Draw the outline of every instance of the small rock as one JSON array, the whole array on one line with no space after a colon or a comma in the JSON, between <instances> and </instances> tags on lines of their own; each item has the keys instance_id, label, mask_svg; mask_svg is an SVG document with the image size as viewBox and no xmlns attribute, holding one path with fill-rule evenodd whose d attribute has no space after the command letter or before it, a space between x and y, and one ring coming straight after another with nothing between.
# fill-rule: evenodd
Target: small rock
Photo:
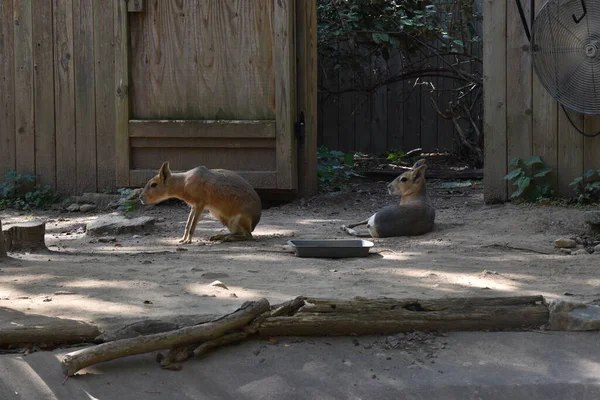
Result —
<instances>
[{"instance_id":1,"label":"small rock","mask_svg":"<svg viewBox=\"0 0 600 400\"><path fill-rule=\"evenodd\" d=\"M600 255L600 244L599 244L595 246L594 249L594 254L596 254Z\"/></svg>"},{"instance_id":2,"label":"small rock","mask_svg":"<svg viewBox=\"0 0 600 400\"><path fill-rule=\"evenodd\" d=\"M44 298L43 301L44 302L51 302L52 300L52 298L46 297L48 298Z\"/></svg>"},{"instance_id":3,"label":"small rock","mask_svg":"<svg viewBox=\"0 0 600 400\"><path fill-rule=\"evenodd\" d=\"M556 248L575 248L577 245L576 241L568 238L561 238L554 241L554 244Z\"/></svg>"},{"instance_id":4,"label":"small rock","mask_svg":"<svg viewBox=\"0 0 600 400\"><path fill-rule=\"evenodd\" d=\"M197 267L193 267L189 269L191 270L189 271L193 272L197 272L204 271L204 269L202 268Z\"/></svg>"},{"instance_id":5,"label":"small rock","mask_svg":"<svg viewBox=\"0 0 600 400\"><path fill-rule=\"evenodd\" d=\"M566 296L573 296L573 294L569 292L564 292L563 295Z\"/></svg>"},{"instance_id":6,"label":"small rock","mask_svg":"<svg viewBox=\"0 0 600 400\"><path fill-rule=\"evenodd\" d=\"M98 236L110 234L121 234L141 232L153 226L155 222L155 218L151 217L139 217L130 219L120 215L111 215L99 216L97 219L87 224L86 229L87 235L94 236Z\"/></svg>"},{"instance_id":7,"label":"small rock","mask_svg":"<svg viewBox=\"0 0 600 400\"><path fill-rule=\"evenodd\" d=\"M178 247L177 246L176 251L180 252L184 252L189 250L188 249L183 247Z\"/></svg>"},{"instance_id":8,"label":"small rock","mask_svg":"<svg viewBox=\"0 0 600 400\"><path fill-rule=\"evenodd\" d=\"M78 204L74 203L75 204L72 204L67 207L67 211L71 212L75 212L80 211L80 206Z\"/></svg>"},{"instance_id":9,"label":"small rock","mask_svg":"<svg viewBox=\"0 0 600 400\"><path fill-rule=\"evenodd\" d=\"M146 300L142 303L145 304L153 304L151 301L147 300Z\"/></svg>"},{"instance_id":10,"label":"small rock","mask_svg":"<svg viewBox=\"0 0 600 400\"><path fill-rule=\"evenodd\" d=\"M143 236L139 235L136 234L131 237L134 239L138 239L143 238L141 237Z\"/></svg>"},{"instance_id":11,"label":"small rock","mask_svg":"<svg viewBox=\"0 0 600 400\"><path fill-rule=\"evenodd\" d=\"M223 283L221 281L215 280L209 285L215 287L220 287L224 289L228 290L228 287Z\"/></svg>"},{"instance_id":12,"label":"small rock","mask_svg":"<svg viewBox=\"0 0 600 400\"><path fill-rule=\"evenodd\" d=\"M92 204L84 204L80 206L79 209L80 212L89 212L95 209L96 209L96 205Z\"/></svg>"},{"instance_id":13,"label":"small rock","mask_svg":"<svg viewBox=\"0 0 600 400\"><path fill-rule=\"evenodd\" d=\"M132 191L129 195L127 199L129 200L133 200L139 198L139 195L142 193L143 189L144 188L137 188L133 190Z\"/></svg>"},{"instance_id":14,"label":"small rock","mask_svg":"<svg viewBox=\"0 0 600 400\"><path fill-rule=\"evenodd\" d=\"M152 264L152 261L150 260L146 260L142 261L142 264Z\"/></svg>"},{"instance_id":15,"label":"small rock","mask_svg":"<svg viewBox=\"0 0 600 400\"><path fill-rule=\"evenodd\" d=\"M331 269L328 271L333 272L338 272L338 270L336 269Z\"/></svg>"},{"instance_id":16,"label":"small rock","mask_svg":"<svg viewBox=\"0 0 600 400\"><path fill-rule=\"evenodd\" d=\"M572 250L570 249L562 248L558 249L563 253L567 254L571 254L572 252Z\"/></svg>"},{"instance_id":17,"label":"small rock","mask_svg":"<svg viewBox=\"0 0 600 400\"><path fill-rule=\"evenodd\" d=\"M588 251L585 249L580 249L576 251L571 253L573 255L589 255Z\"/></svg>"},{"instance_id":18,"label":"small rock","mask_svg":"<svg viewBox=\"0 0 600 400\"><path fill-rule=\"evenodd\" d=\"M234 293L232 293L228 296L231 298L238 298L238 296Z\"/></svg>"},{"instance_id":19,"label":"small rock","mask_svg":"<svg viewBox=\"0 0 600 400\"><path fill-rule=\"evenodd\" d=\"M600 234L600 210L597 210L593 211L587 211L584 215L584 220L586 224L588 224L590 230L592 234Z\"/></svg>"},{"instance_id":20,"label":"small rock","mask_svg":"<svg viewBox=\"0 0 600 400\"><path fill-rule=\"evenodd\" d=\"M103 243L115 242L116 241L116 237L108 236L103 236L105 237L100 237L98 240L98 242Z\"/></svg>"}]
</instances>

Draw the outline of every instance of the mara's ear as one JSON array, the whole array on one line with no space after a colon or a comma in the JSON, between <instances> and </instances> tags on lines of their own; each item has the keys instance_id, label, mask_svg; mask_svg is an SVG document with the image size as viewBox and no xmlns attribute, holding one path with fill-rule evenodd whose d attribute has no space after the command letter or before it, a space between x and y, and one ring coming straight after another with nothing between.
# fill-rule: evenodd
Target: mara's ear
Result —
<instances>
[{"instance_id":1,"label":"mara's ear","mask_svg":"<svg viewBox=\"0 0 600 400\"><path fill-rule=\"evenodd\" d=\"M415 162L415 163L412 167L413 170L419 167L420 166L425 165L426 161L426 159L419 159L419 160Z\"/></svg>"},{"instance_id":2,"label":"mara's ear","mask_svg":"<svg viewBox=\"0 0 600 400\"><path fill-rule=\"evenodd\" d=\"M422 179L424 179L425 175L425 173L426 165L421 165L412 171L413 182L415 183Z\"/></svg>"},{"instance_id":3,"label":"mara's ear","mask_svg":"<svg viewBox=\"0 0 600 400\"><path fill-rule=\"evenodd\" d=\"M171 172L169 167L169 163L168 161L163 163L159 171L159 175L162 181L164 182L171 176Z\"/></svg>"}]
</instances>

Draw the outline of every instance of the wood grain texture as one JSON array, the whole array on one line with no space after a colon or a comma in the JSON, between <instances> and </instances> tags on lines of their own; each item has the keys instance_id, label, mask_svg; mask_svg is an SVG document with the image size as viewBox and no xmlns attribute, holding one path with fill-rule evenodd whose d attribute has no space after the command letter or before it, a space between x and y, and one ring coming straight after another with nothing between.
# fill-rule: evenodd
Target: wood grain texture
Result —
<instances>
[{"instance_id":1,"label":"wood grain texture","mask_svg":"<svg viewBox=\"0 0 600 400\"><path fill-rule=\"evenodd\" d=\"M294 44L295 40L294 27L296 4L295 0L279 0L274 3L273 22L274 38L273 54L277 61L274 66L275 84L275 106L277 138L277 146L276 153L278 180L278 189L297 189L297 177L296 142L294 136L294 125L296 109L295 76L295 51Z\"/></svg>"},{"instance_id":2,"label":"wood grain texture","mask_svg":"<svg viewBox=\"0 0 600 400\"><path fill-rule=\"evenodd\" d=\"M276 138L276 125L275 121L264 120L262 121L248 120L230 121L200 120L129 120L129 137L166 137L189 138Z\"/></svg>"},{"instance_id":3,"label":"wood grain texture","mask_svg":"<svg viewBox=\"0 0 600 400\"><path fill-rule=\"evenodd\" d=\"M596 169L600 175L600 135L593 138L589 138L587 137L583 139L584 143L584 172L585 172L591 169ZM600 116L596 116L586 115L584 121L585 132L589 134L595 134L600 132Z\"/></svg>"},{"instance_id":4,"label":"wood grain texture","mask_svg":"<svg viewBox=\"0 0 600 400\"><path fill-rule=\"evenodd\" d=\"M558 104L543 86L540 81L536 73L533 73L532 82L532 154L541 156L545 163L554 169L544 180L555 189L558 187L558 110L559 112ZM539 11L546 2L546 0L535 0L535 8Z\"/></svg>"},{"instance_id":5,"label":"wood grain texture","mask_svg":"<svg viewBox=\"0 0 600 400\"><path fill-rule=\"evenodd\" d=\"M128 22L127 5L125 1L119 0L114 7L114 25L115 45L114 49L115 71L114 93L115 97L115 122L116 182L116 186L129 187L130 157L130 148L128 131L129 121L129 111L130 107L129 100L129 48L128 44L129 40Z\"/></svg>"},{"instance_id":6,"label":"wood grain texture","mask_svg":"<svg viewBox=\"0 0 600 400\"><path fill-rule=\"evenodd\" d=\"M93 4L92 0L73 1L74 56L73 61L75 88L75 115L76 137L77 171L77 193L97 191L97 184L96 122L95 85L94 30Z\"/></svg>"},{"instance_id":7,"label":"wood grain texture","mask_svg":"<svg viewBox=\"0 0 600 400\"><path fill-rule=\"evenodd\" d=\"M387 150L402 150L404 143L403 107L404 97L405 97L403 91L404 86L403 82L395 82L389 85L388 84L387 97ZM388 62L388 68L392 73L402 69L402 61L399 55L394 55Z\"/></svg>"},{"instance_id":8,"label":"wood grain texture","mask_svg":"<svg viewBox=\"0 0 600 400\"><path fill-rule=\"evenodd\" d=\"M143 137L131 137L130 142L131 148L142 147L165 148L212 148L216 149L223 148L235 148L239 149L248 148L254 148L273 149L277 146L274 138L259 139L235 138L192 138L170 137L159 138Z\"/></svg>"},{"instance_id":9,"label":"wood grain texture","mask_svg":"<svg viewBox=\"0 0 600 400\"><path fill-rule=\"evenodd\" d=\"M584 138L576 129L584 130L583 115L566 109L576 127L574 127L569 121L564 111L559 106L558 121L558 166L557 170L558 180L558 193L562 196L574 196L573 188L569 186L572 181L583 174L584 164Z\"/></svg>"},{"instance_id":10,"label":"wood grain texture","mask_svg":"<svg viewBox=\"0 0 600 400\"><path fill-rule=\"evenodd\" d=\"M375 91L372 106L372 120L370 125L371 133L370 150L375 154L383 154L388 148L387 142L388 138L387 119L388 110L387 95L388 90L387 87L381 87ZM366 149L358 149L361 151L366 151Z\"/></svg>"},{"instance_id":11,"label":"wood grain texture","mask_svg":"<svg viewBox=\"0 0 600 400\"><path fill-rule=\"evenodd\" d=\"M165 2L153 0L147 2L143 13L132 14L131 67L132 117L136 119L188 118L193 119L275 119L275 89L273 51L273 0L246 1L242 0L206 0L191 2L184 2L180 0Z\"/></svg>"},{"instance_id":12,"label":"wood grain texture","mask_svg":"<svg viewBox=\"0 0 600 400\"><path fill-rule=\"evenodd\" d=\"M144 0L128 0L127 4L128 10L128 12L142 12L144 9Z\"/></svg>"},{"instance_id":13,"label":"wood grain texture","mask_svg":"<svg viewBox=\"0 0 600 400\"><path fill-rule=\"evenodd\" d=\"M75 118L75 88L73 64L73 53L74 49L73 38L73 12L71 0L53 0L54 50L55 96L56 151L56 175L57 189L61 192L67 194L77 194L76 188L77 178L76 137Z\"/></svg>"},{"instance_id":14,"label":"wood grain texture","mask_svg":"<svg viewBox=\"0 0 600 400\"><path fill-rule=\"evenodd\" d=\"M16 161L16 170L20 173L35 174L35 145L34 100L33 52L32 33L33 28L32 3L28 1L15 1L13 11L14 29L15 99Z\"/></svg>"},{"instance_id":15,"label":"wood grain texture","mask_svg":"<svg viewBox=\"0 0 600 400\"><path fill-rule=\"evenodd\" d=\"M421 107L420 88L415 85L415 79L404 81L404 90L406 94L406 99L403 104L403 120L404 132L403 151L409 151L421 147Z\"/></svg>"},{"instance_id":16,"label":"wood grain texture","mask_svg":"<svg viewBox=\"0 0 600 400\"><path fill-rule=\"evenodd\" d=\"M14 78L15 74L14 43L13 0L0 1L0 94L0 134L0 177L3 177L8 171L16 169L15 158L16 153L15 148L15 124L14 103L15 99L14 86L15 82Z\"/></svg>"},{"instance_id":17,"label":"wood grain texture","mask_svg":"<svg viewBox=\"0 0 600 400\"><path fill-rule=\"evenodd\" d=\"M114 9L116 2L112 0L93 0L94 57L95 63L95 81L96 151L98 163L96 167L97 181L97 190L101 192L107 190L112 191L116 190L116 140L115 133L116 127L115 90L115 70Z\"/></svg>"},{"instance_id":18,"label":"wood grain texture","mask_svg":"<svg viewBox=\"0 0 600 400\"><path fill-rule=\"evenodd\" d=\"M486 40L483 51L484 91L484 124L485 146L484 183L484 198L487 203L507 200L507 187L506 182L503 178L507 172L507 165L506 108L507 100L506 89L507 85L506 64L507 2L493 0L484 0L483 14L484 36Z\"/></svg>"},{"instance_id":19,"label":"wood grain texture","mask_svg":"<svg viewBox=\"0 0 600 400\"><path fill-rule=\"evenodd\" d=\"M508 164L515 158L528 159L532 154L532 66L529 48L529 42L523 28L517 8L510 5L507 9L507 46L506 50L507 96L506 112L507 116L506 127ZM526 16L530 13L529 2L524 2L523 6ZM514 192L515 188L512 184L508 183L510 193ZM514 168L508 166L508 171Z\"/></svg>"},{"instance_id":20,"label":"wood grain texture","mask_svg":"<svg viewBox=\"0 0 600 400\"><path fill-rule=\"evenodd\" d=\"M35 171L39 183L56 187L56 151L55 134L54 67L54 48L52 18L52 0L44 0L36 3L35 11L33 17L34 88L35 152Z\"/></svg>"}]
</instances>

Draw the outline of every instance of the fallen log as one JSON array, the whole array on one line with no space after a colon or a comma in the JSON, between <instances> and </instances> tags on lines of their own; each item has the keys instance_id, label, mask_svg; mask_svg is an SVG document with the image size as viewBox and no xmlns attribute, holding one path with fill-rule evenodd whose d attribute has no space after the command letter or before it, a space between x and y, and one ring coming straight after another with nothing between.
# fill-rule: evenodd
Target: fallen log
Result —
<instances>
[{"instance_id":1,"label":"fallen log","mask_svg":"<svg viewBox=\"0 0 600 400\"><path fill-rule=\"evenodd\" d=\"M239 341L256 334L263 337L282 336L332 336L362 334L387 334L414 331L434 331L520 330L539 327L549 322L549 312L541 296L522 296L518 297L477 298L453 298L428 300L366 299L341 300L298 297L283 304L271 308L265 299L245 304L235 312L217 320L194 326L163 333L119 340L67 354L62 361L62 370L68 377L87 366L121 357L164 349L172 349L166 357L159 355L158 359L162 368L176 370L181 368L180 363L194 356L203 356L213 349L231 343Z\"/></svg>"},{"instance_id":2,"label":"fallen log","mask_svg":"<svg viewBox=\"0 0 600 400\"><path fill-rule=\"evenodd\" d=\"M16 310L0 307L0 346L5 346L15 344L23 344L42 343L50 345L83 343L86 342L92 342L96 336L100 333L97 327L81 321L59 318L45 317L47 316L25 314Z\"/></svg>"},{"instance_id":3,"label":"fallen log","mask_svg":"<svg viewBox=\"0 0 600 400\"><path fill-rule=\"evenodd\" d=\"M306 298L306 305L293 315L266 318L260 325L258 331L259 336L327 336L401 333L415 330L426 331L438 330L445 331L467 331L513 329L524 329L541 326L548 322L549 314L541 296L524 296L508 298L458 298L427 300L362 299L350 300L338 300Z\"/></svg>"},{"instance_id":4,"label":"fallen log","mask_svg":"<svg viewBox=\"0 0 600 400\"><path fill-rule=\"evenodd\" d=\"M263 313L269 310L269 302L265 299L261 299L255 302L244 303L238 310L219 319L202 324L183 328L173 331L109 342L70 353L64 356L61 362L62 371L66 376L71 376L81 369L94 364L119 358L139 354L195 343L200 343L218 338L234 330L241 329Z\"/></svg>"},{"instance_id":5,"label":"fallen log","mask_svg":"<svg viewBox=\"0 0 600 400\"><path fill-rule=\"evenodd\" d=\"M45 244L45 222L28 222L30 223L25 223L13 225L3 230L4 242L6 252L30 251L48 250Z\"/></svg>"}]
</instances>

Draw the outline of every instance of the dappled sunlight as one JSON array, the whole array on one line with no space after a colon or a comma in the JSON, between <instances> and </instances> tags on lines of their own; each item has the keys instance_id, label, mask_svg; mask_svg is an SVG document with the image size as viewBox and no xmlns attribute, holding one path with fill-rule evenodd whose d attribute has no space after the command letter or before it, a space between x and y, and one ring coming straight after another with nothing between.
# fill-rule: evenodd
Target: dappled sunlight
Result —
<instances>
[{"instance_id":1,"label":"dappled sunlight","mask_svg":"<svg viewBox=\"0 0 600 400\"><path fill-rule=\"evenodd\" d=\"M110 281L104 280L84 279L76 280L64 283L63 286L71 288L95 288L93 289L102 288L106 288L131 289L131 281ZM157 284L151 283L150 285L155 287Z\"/></svg>"},{"instance_id":2,"label":"dappled sunlight","mask_svg":"<svg viewBox=\"0 0 600 400\"><path fill-rule=\"evenodd\" d=\"M329 224L338 223L341 225L349 222L342 219L337 219L333 218L327 219L307 219L301 218L303 219L298 219L294 221L295 224L306 225L313 225L318 224L322 227L322 224ZM353 221L353 222L357 222L358 220L357 221Z\"/></svg>"}]
</instances>

